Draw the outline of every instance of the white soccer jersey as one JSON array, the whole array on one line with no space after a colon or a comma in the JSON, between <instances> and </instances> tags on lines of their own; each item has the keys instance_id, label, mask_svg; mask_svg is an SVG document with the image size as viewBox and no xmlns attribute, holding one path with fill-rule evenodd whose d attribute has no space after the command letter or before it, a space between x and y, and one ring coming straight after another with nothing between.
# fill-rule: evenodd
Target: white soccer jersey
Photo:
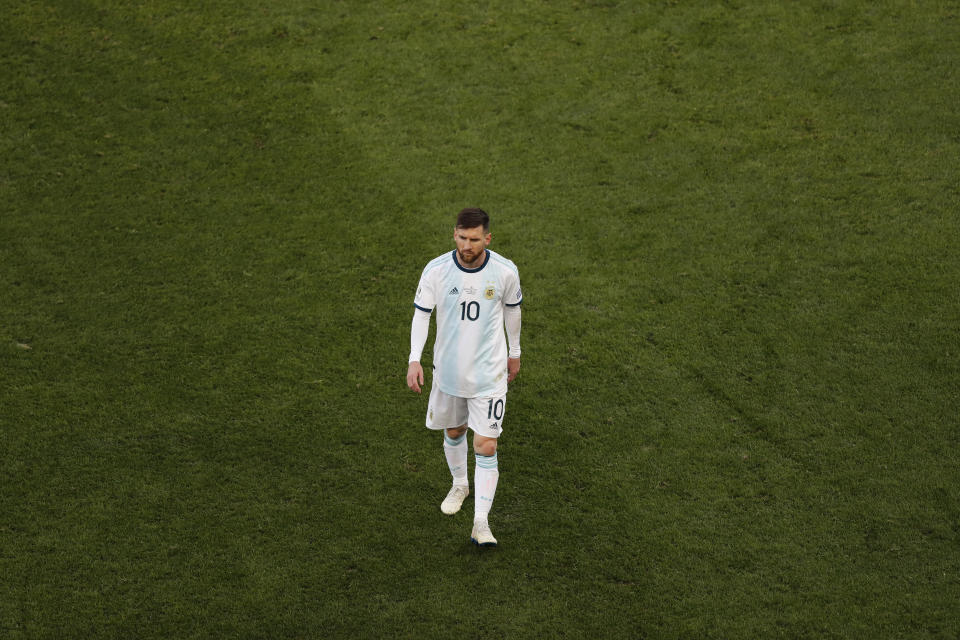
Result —
<instances>
[{"instance_id":1,"label":"white soccer jersey","mask_svg":"<svg viewBox=\"0 0 960 640\"><path fill-rule=\"evenodd\" d=\"M504 332L503 307L521 305L522 295L517 267L513 262L488 249L483 265L475 269L466 269L457 262L455 250L440 256L426 266L421 277L414 303L417 308L428 313L437 310L437 329L433 353L434 369L433 384L449 395L466 398L502 395L507 391L507 361L508 353Z\"/></svg>"}]
</instances>

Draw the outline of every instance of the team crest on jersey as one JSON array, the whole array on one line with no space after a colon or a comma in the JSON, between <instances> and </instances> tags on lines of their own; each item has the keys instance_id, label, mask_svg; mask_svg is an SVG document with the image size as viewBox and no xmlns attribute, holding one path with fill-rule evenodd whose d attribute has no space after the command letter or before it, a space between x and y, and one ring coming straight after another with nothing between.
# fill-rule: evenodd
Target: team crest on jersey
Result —
<instances>
[{"instance_id":1,"label":"team crest on jersey","mask_svg":"<svg viewBox=\"0 0 960 640\"><path fill-rule=\"evenodd\" d=\"M495 288L492 286L488 286L485 291L485 299L490 300L494 299L495 295Z\"/></svg>"}]
</instances>

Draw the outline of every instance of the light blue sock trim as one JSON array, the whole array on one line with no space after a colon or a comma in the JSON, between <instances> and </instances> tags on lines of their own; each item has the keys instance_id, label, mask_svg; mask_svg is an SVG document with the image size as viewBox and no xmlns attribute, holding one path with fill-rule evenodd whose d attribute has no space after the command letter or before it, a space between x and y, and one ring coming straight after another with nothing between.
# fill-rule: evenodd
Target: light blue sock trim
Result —
<instances>
[{"instance_id":1,"label":"light blue sock trim","mask_svg":"<svg viewBox=\"0 0 960 640\"><path fill-rule=\"evenodd\" d=\"M464 433L458 438L454 440L449 437L446 431L444 431L443 435L445 443L452 446L457 446L463 443L466 437L466 433Z\"/></svg>"},{"instance_id":2,"label":"light blue sock trim","mask_svg":"<svg viewBox=\"0 0 960 640\"><path fill-rule=\"evenodd\" d=\"M498 469L498 458L496 452L491 456L486 456L479 454L475 454L476 464L478 467L486 469Z\"/></svg>"}]
</instances>

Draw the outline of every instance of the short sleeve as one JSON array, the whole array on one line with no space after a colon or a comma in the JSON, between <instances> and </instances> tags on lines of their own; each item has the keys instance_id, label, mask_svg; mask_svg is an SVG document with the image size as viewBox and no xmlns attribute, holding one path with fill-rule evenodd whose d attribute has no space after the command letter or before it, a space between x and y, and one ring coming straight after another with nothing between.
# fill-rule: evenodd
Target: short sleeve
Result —
<instances>
[{"instance_id":1,"label":"short sleeve","mask_svg":"<svg viewBox=\"0 0 960 640\"><path fill-rule=\"evenodd\" d=\"M505 294L503 300L504 306L512 307L520 305L523 299L519 276L516 272L509 271L506 279Z\"/></svg>"},{"instance_id":2,"label":"short sleeve","mask_svg":"<svg viewBox=\"0 0 960 640\"><path fill-rule=\"evenodd\" d=\"M434 289L431 276L431 270L425 269L421 277L414 299L414 306L423 311L431 313L436 303L435 298Z\"/></svg>"}]
</instances>

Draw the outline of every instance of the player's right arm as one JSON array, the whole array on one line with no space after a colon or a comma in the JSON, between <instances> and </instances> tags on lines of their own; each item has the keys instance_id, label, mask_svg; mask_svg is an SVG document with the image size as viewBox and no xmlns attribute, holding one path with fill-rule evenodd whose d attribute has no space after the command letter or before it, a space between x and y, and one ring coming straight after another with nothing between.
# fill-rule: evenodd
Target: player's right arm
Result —
<instances>
[{"instance_id":1,"label":"player's right arm","mask_svg":"<svg viewBox=\"0 0 960 640\"><path fill-rule=\"evenodd\" d=\"M408 361L407 384L410 389L420 394L424 381L424 373L420 361L427 338L429 330L430 313L417 308L414 312L411 329L411 349Z\"/></svg>"},{"instance_id":2,"label":"player's right arm","mask_svg":"<svg viewBox=\"0 0 960 640\"><path fill-rule=\"evenodd\" d=\"M408 359L407 384L411 390L420 393L424 384L424 373L420 361L429 331L429 323L434 301L434 297L426 269L417 290L414 305L414 313L411 325L411 345L410 354Z\"/></svg>"},{"instance_id":3,"label":"player's right arm","mask_svg":"<svg viewBox=\"0 0 960 640\"><path fill-rule=\"evenodd\" d=\"M407 384L410 389L418 393L420 393L424 384L424 373L421 365L418 361L409 362L407 376Z\"/></svg>"}]
</instances>

